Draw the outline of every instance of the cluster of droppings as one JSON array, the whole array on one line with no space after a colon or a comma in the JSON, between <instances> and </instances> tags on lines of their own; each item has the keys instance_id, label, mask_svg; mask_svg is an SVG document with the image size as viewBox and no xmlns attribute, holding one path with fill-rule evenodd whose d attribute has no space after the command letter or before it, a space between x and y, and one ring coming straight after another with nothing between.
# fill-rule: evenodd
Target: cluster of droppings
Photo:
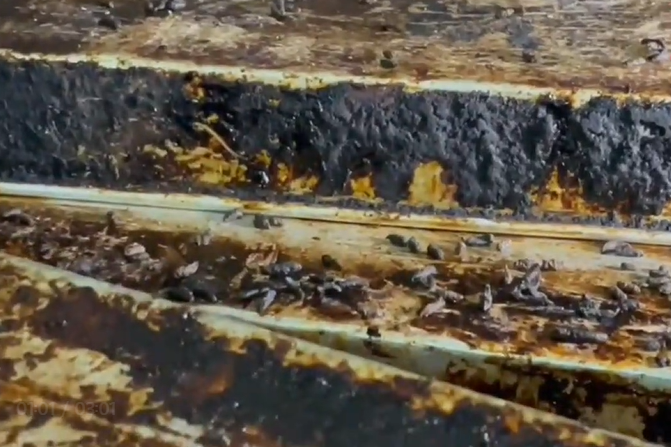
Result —
<instances>
[{"instance_id":1,"label":"cluster of droppings","mask_svg":"<svg viewBox=\"0 0 671 447\"><path fill-rule=\"evenodd\" d=\"M324 252L303 251L299 254L273 243L252 247L213 235L211 231L175 233L123 228L111 212L99 221L73 219L47 213L28 213L14 208L2 212L0 223L0 244L6 251L75 272L157 294L172 301L219 304L252 310L261 314L290 315L307 311L310 318L355 321L382 328L410 326L455 337L473 345L524 353L547 349L579 357L586 355L609 362L618 361L632 348L621 340L653 339L664 334L635 332L634 327L671 323L670 278L655 270L643 279L639 270L610 270L605 280L575 272L553 259L512 258L514 243L485 234L463 236L452 246L423 242L421 236L391 234L386 238L393 256L396 248L407 252L409 264L376 268L368 262L360 263ZM623 244L605 244L603 251L613 255ZM639 253L628 244L620 255Z\"/></svg>"},{"instance_id":2,"label":"cluster of droppings","mask_svg":"<svg viewBox=\"0 0 671 447\"><path fill-rule=\"evenodd\" d=\"M493 249L505 258L512 254L512 241L508 239L497 240L492 234L481 234L472 236L462 237L458 243L450 250L452 254L462 261L471 260L469 248L486 249ZM446 252L444 248L437 244L433 243L428 244L425 248L414 236L406 237L402 235L392 233L385 238L392 246L406 249L412 254L418 254L425 253L429 260L442 261L446 260Z\"/></svg>"}]
</instances>

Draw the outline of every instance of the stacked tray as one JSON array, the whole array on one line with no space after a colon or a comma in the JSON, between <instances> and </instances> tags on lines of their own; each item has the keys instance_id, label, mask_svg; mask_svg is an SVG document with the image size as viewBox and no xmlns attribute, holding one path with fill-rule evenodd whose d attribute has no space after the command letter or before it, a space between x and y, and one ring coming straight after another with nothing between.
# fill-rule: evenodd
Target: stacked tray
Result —
<instances>
[{"instance_id":1,"label":"stacked tray","mask_svg":"<svg viewBox=\"0 0 671 447\"><path fill-rule=\"evenodd\" d=\"M470 234L322 222L245 212L242 207L218 211L186 211L184 201L173 203L178 209L168 209L169 199L154 198L158 207L120 205L125 195L106 192L107 203L6 196L0 200L0 245L6 253L59 269L60 275L83 275L107 285L123 286L153 296L157 302L183 306L214 321L238 321L242 327L259 327L369 359L370 365L385 363L404 370L579 421L587 425L655 442L670 441L663 421L668 410L667 296L664 267L669 257L664 246L570 239L493 235L473 223ZM100 318L97 310L83 310L87 318Z\"/></svg>"},{"instance_id":2,"label":"stacked tray","mask_svg":"<svg viewBox=\"0 0 671 447\"><path fill-rule=\"evenodd\" d=\"M388 367L196 309L187 309L133 290L129 290L4 254L0 256L2 274L1 351L0 406L3 416L0 433L3 445L76 445L203 446L242 445L261 446L282 444L292 446L314 445L339 446L349 443L373 447L383 442L399 446L407 440L419 445L487 445L494 443L515 446L580 446L585 445L644 446L640 441L578 425L573 422Z\"/></svg>"},{"instance_id":3,"label":"stacked tray","mask_svg":"<svg viewBox=\"0 0 671 447\"><path fill-rule=\"evenodd\" d=\"M1 422L5 444L42 443L56 435L62 444L323 446L412 445L641 445L645 442L671 444L669 363L671 185L668 50L671 14L665 4L629 0L579 2L476 0L414 3L406 0L325 2L317 0L156 1L10 0L0 4L0 242L4 272L2 404L10 416Z\"/></svg>"}]
</instances>

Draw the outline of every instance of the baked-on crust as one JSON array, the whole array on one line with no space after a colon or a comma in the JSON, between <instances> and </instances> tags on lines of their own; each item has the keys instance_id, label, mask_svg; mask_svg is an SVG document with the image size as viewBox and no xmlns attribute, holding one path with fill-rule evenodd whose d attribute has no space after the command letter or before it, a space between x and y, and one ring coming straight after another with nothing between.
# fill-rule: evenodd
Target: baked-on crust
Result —
<instances>
[{"instance_id":1,"label":"baked-on crust","mask_svg":"<svg viewBox=\"0 0 671 447\"><path fill-rule=\"evenodd\" d=\"M95 2L11 0L0 6L5 22L0 29L0 44L8 49L0 60L0 79L5 86L0 93L0 174L5 181L69 184L152 191L198 191L221 195L334 203L354 207L372 207L458 215L484 213L488 217L526 219L569 219L598 224L613 224L612 210L627 215L623 224L668 229L670 223L646 217L665 213L671 194L669 151L671 106L665 102L670 79L663 59L646 63L639 42L643 37L665 38L671 14L663 6L633 1L595 2L487 1L414 3L398 0L382 3L300 1L287 6L287 18L273 19L269 4L257 0L190 4L171 15L160 11L147 14L143 2L123 0L107 5ZM230 157L213 133L243 157Z\"/></svg>"}]
</instances>

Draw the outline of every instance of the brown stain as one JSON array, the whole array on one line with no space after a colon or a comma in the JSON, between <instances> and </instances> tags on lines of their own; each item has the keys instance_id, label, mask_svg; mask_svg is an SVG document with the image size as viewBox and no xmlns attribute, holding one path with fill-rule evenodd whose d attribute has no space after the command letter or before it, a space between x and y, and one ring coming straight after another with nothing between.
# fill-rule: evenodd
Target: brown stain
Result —
<instances>
[{"instance_id":1,"label":"brown stain","mask_svg":"<svg viewBox=\"0 0 671 447\"><path fill-rule=\"evenodd\" d=\"M434 161L418 166L415 170L412 182L409 187L409 194L408 203L413 206L424 206L429 205L439 207L450 207L458 204L455 200L456 186L449 183L449 175L439 163Z\"/></svg>"},{"instance_id":2,"label":"brown stain","mask_svg":"<svg viewBox=\"0 0 671 447\"><path fill-rule=\"evenodd\" d=\"M490 315L485 315L466 302L447 306L445 311L423 318L416 317L427 301L405 286L412 271L424 264L412 259L382 259L374 253L347 250L342 253L343 275L357 275L369 280L377 297L375 307L383 317L375 320L381 329L396 331L419 330L427 334L454 338L463 341L473 348L493 353L513 353L604 365L614 369L636 368L655 365L655 352L642 350L640 346L647 338L661 337L660 328L671 316L671 308L664 298L645 291L637 297L643 309L636 313L634 321L615 333L609 341L599 346L589 345L585 350L551 341L546 330L553 325L564 322L564 318L543 313L543 308L528 307L508 302L496 302ZM85 273L102 280L153 293L165 287L171 277L170 268L153 270L129 263L122 256L124 246L132 242L142 244L153 258L163 259L167 253L177 253L184 263L199 261L201 272L216 272L216 280L212 285L221 297L220 304L240 308L244 305L235 299L238 290L228 285L242 269L247 258L264 250L263 245L246 243L227 237L215 237L208 246L196 246L193 241L197 233L190 229L146 228L139 219L120 223L118 237L122 239L104 247L109 256L116 256L117 262L103 261L94 272ZM16 229L7 223L0 225L0 244L8 253L80 272L76 259L87 257L106 223L100 214L59 210L36 204L34 208L25 208L36 219L39 228L50 228L48 240L67 255L63 258L46 258L40 252L40 245L28 239L11 239ZM550 296L566 310L576 307L582 293L587 293L603 306L614 306L607 290L619 280L630 281L633 277L631 273L609 269L585 270L564 270L543 273L545 291L558 296ZM501 286L503 278L503 262L492 258L478 263L464 263L449 254L447 261L437 264L439 282L449 284L450 289L473 298L488 284L496 288ZM270 308L269 314L279 318L299 318L311 321L347 323L361 325L368 324L352 309L332 309L295 303L278 303ZM300 262L307 273L322 272L321 250L289 248L282 246L281 239L272 239L278 251L278 261L295 260ZM601 330L595 321L580 321L579 326L593 330ZM582 242L587 251L599 252L599 244ZM646 247L650 254L666 255L662 248ZM16 205L0 203L0 213Z\"/></svg>"},{"instance_id":3,"label":"brown stain","mask_svg":"<svg viewBox=\"0 0 671 447\"><path fill-rule=\"evenodd\" d=\"M538 338L542 334L535 325L542 322L542 317L530 315L519 321L520 310L510 313L504 307L497 307L494 318L502 318L517 338L503 338L496 328L487 327L478 313L465 308L456 308L456 314L442 314L420 320L414 318L423 304L414 296L399 292L392 295L386 307L392 317L381 325L387 330L403 330L408 327L424 330L429 334L453 337L465 341L473 347L491 352L530 354L543 357L605 365L614 369L637 368L653 363L654 352L642 353L636 343L637 333L623 333L596 350L584 349L544 342ZM548 272L544 274L546 286L552 289L603 295L608 286L627 273L607 270L590 272L572 271ZM65 211L51 208L40 201L28 206L21 206L36 218L53 228L66 227L84 237L105 227L99 212ZM624 391L609 393L613 398L608 404L608 412L601 410L602 406L581 400L575 394L568 397L573 404L582 403L582 416L602 427L615 427L614 422L605 418L617 404L639 415L638 405L651 397L646 427L653 427L648 421L656 420L651 409L661 407L656 395L643 390L635 390L636 401L619 400ZM215 239L211 246L186 251L186 261L200 260L204 267L223 254L240 260L217 270L224 280L238 272L244 259L257 248L229 239ZM486 391L484 385L471 385L477 390L496 395L514 396L511 400L553 412L551 392L539 395L540 384L534 379L543 375L527 373L528 380L513 379L514 389L506 381L499 391ZM152 254L158 253L160 245L178 246L188 243L195 234L186 229L182 232L165 232L144 229L140 220L120 225L121 236L143 243ZM496 283L498 276L485 265L465 265L449 261L438 265L442 274L459 283L457 290L464 293L477 293L485 283ZM220 366L215 376L194 374L188 393L195 402L205 402L210 395L225 392L230 388L236 374L235 368ZM365 324L357 315L340 315L290 305L276 307L271 313L279 317L299 317L314 321ZM668 303L656 297L643 294L640 299L646 311L638 316L637 324L644 326L667 317L669 312ZM367 259L347 266L347 272L377 280L405 274L402 266L389 270L379 269ZM118 401L119 408L123 407L128 415L141 415L152 407L150 399L135 392L124 396L124 405ZM40 300L33 290L23 288L19 299L25 305L9 310L23 319L31 317ZM298 253L281 250L281 260L300 258L309 271L319 271L319 253ZM119 279L113 275L100 278L150 291L157 290L158 280ZM592 376L582 379L589 391L612 383L612 376ZM311 360L305 357L291 358L289 347L277 345L275 349L282 352L287 366L294 364L308 365ZM20 240L5 246L12 253L31 258L35 256ZM161 318L144 317L147 325L157 332L161 330ZM231 342L228 349L243 354L248 351L243 343ZM16 201L0 202L0 214L17 205ZM564 416L574 416L568 403L555 412ZM66 240L67 246L81 254L86 248ZM12 275L1 275L0 285L10 286ZM645 251L664 253L666 249L659 247L646 247ZM145 304L132 310L143 314L149 311ZM621 430L626 433L642 432L640 427ZM598 252L599 243L582 243ZM0 244L8 244L7 240L0 235ZM102 326L101 330L110 331L115 329ZM82 307L84 314L94 312ZM479 384L480 378L471 378ZM135 229L127 231L126 225ZM626 422L636 419L632 416Z\"/></svg>"},{"instance_id":4,"label":"brown stain","mask_svg":"<svg viewBox=\"0 0 671 447\"><path fill-rule=\"evenodd\" d=\"M142 436L122 424L127 422L133 408L137 409L137 402L132 402L133 397L140 393L131 388L118 388L125 378L114 375L109 361L101 363L99 358L90 365L86 364L92 360L89 353L69 350L56 341L37 338L25 330L25 321L35 314L35 303L24 301L25 293L19 293L20 288L32 287L32 280L3 264L2 270L6 285L0 300L4 310L0 319L3 336L0 345L3 361L0 383L0 412L7 427L15 427L9 432L4 432L4 442L25 444L25 440L50 433L51 440L58 443L63 435L70 439L76 438L85 445L92 442L120 445L159 446L173 446L177 444L156 439L145 432ZM57 368L59 372L53 376L45 377L50 369ZM146 417L161 413L144 408ZM43 304L48 300L45 295L35 290ZM47 346L41 354L34 351L41 345ZM95 379L101 374L105 376L102 384ZM86 380L90 385L80 385L77 380ZM58 326L61 322L50 321L51 326ZM86 370L92 377L81 377ZM48 290L52 288L38 285L41 290ZM12 303L13 297L20 301Z\"/></svg>"},{"instance_id":5,"label":"brown stain","mask_svg":"<svg viewBox=\"0 0 671 447\"><path fill-rule=\"evenodd\" d=\"M482 364L463 359L449 361L441 379L472 390L573 419L594 426L654 442L668 442L669 434L663 422L671 410L670 406L665 403L671 400L671 391L647 389L636 383L608 372L561 370L539 365L517 364L505 359L488 358Z\"/></svg>"}]
</instances>

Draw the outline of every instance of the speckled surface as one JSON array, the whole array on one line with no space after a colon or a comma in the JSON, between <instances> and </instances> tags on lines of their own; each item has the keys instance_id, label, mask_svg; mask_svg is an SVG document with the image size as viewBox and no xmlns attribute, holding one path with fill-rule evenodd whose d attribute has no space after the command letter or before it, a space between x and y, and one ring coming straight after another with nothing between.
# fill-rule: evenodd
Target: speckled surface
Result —
<instances>
[{"instance_id":1,"label":"speckled surface","mask_svg":"<svg viewBox=\"0 0 671 447\"><path fill-rule=\"evenodd\" d=\"M370 1L347 1L333 5L314 0L283 1L287 17L283 21L273 17L269 3L259 0L237 0L223 3L211 0L187 0L170 15L164 10L147 13L144 1L118 0L110 3L81 0L55 1L11 0L3 3L0 11L6 19L0 32L2 45L19 51L65 54L83 52L89 54L122 53L160 60L187 60L202 64L227 65L358 75L375 75L400 79L462 79L474 81L501 82L557 88L598 88L615 92L668 93L669 78L663 65L623 65L641 54L636 44L643 38L670 38L671 14L664 4L631 0L561 1L535 0L433 0L425 3L408 0ZM391 51L398 68L390 72L378 63L384 50ZM116 22L116 29L109 28L110 21Z\"/></svg>"}]
</instances>

